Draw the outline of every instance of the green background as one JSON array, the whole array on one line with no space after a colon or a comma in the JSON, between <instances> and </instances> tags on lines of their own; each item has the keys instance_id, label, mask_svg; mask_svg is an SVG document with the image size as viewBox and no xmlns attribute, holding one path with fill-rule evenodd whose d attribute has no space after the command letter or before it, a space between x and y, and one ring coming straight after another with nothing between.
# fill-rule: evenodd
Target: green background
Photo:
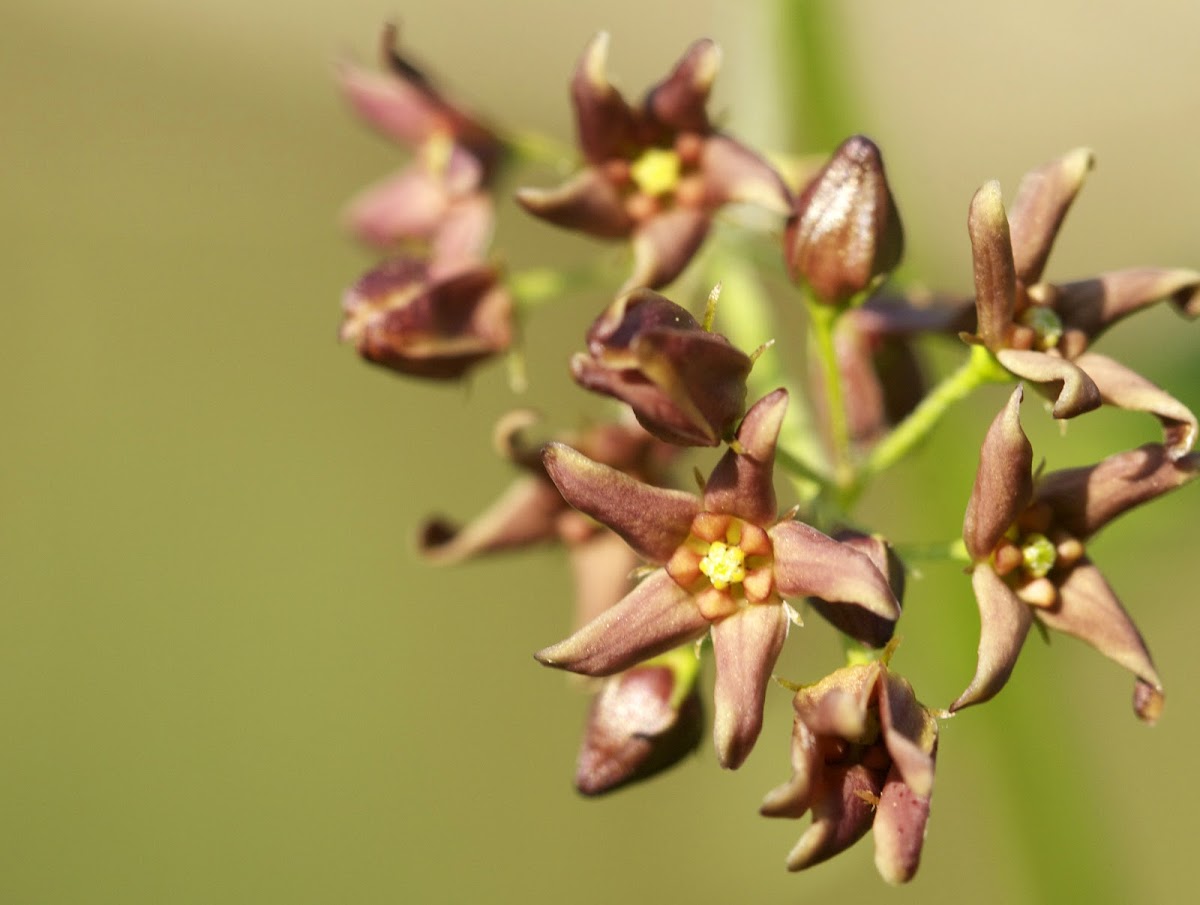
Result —
<instances>
[{"instance_id":1,"label":"green background","mask_svg":"<svg viewBox=\"0 0 1200 905\"><path fill-rule=\"evenodd\" d=\"M870 841L801 876L786 874L782 860L805 824L758 818L759 797L788 776L788 697L774 693L758 749L740 772L722 773L707 744L677 772L603 801L582 801L569 786L586 696L529 657L568 629L571 589L565 562L555 549L436 571L412 555L412 527L433 510L468 517L500 491L511 474L487 447L493 419L515 403L539 406L558 427L602 409L568 384L563 361L607 296L603 286L541 310L530 331L532 391L515 401L495 366L462 386L420 385L365 366L335 341L340 290L373 260L338 231L337 213L347 196L396 167L403 155L355 123L334 89L330 65L340 52L371 60L381 20L401 14L407 47L481 110L571 140L565 81L581 48L599 27L612 31L612 73L633 99L702 33L726 49L714 105L751 144L784 144L800 102L773 79L780 66L766 5L665 2L324 3L8 0L0 17L0 377L4 438L0 490L0 902L8 903L781 902L828 900L1178 902L1192 886L1199 707L1194 490L1118 521L1092 548L1148 638L1169 692L1162 724L1147 730L1129 714L1129 676L1069 638L1030 644L1002 697L943 725L935 803L921 873L907 889L889 891L874 873ZM1195 5L1162 1L1117 14L1090 3L945 4L845 2L836 61L859 105L849 124L880 142L908 231L907 275L961 291L970 286L966 201L984 179L1000 178L1009 199L1023 171L1081 143L1097 149L1099 165L1067 223L1048 272L1061 279L1139 263L1198 267L1200 80L1195 79ZM874 488L864 510L878 527L906 541L950 538L958 530L983 427L1005 395L995 388L948 418L925 453ZM971 673L978 622L967 582L953 566L930 566L911 584L896 665L934 707L953 699ZM1164 309L1124 326L1101 346L1199 407L1198 333ZM1150 419L1105 411L1060 432L1030 403L1024 422L1051 468L1077 464L1157 437ZM598 247L523 218L506 202L498 236L511 266L583 260ZM807 682L838 665L834 635L814 619L792 638L779 672ZM676 299L697 309L701 290Z\"/></svg>"}]
</instances>

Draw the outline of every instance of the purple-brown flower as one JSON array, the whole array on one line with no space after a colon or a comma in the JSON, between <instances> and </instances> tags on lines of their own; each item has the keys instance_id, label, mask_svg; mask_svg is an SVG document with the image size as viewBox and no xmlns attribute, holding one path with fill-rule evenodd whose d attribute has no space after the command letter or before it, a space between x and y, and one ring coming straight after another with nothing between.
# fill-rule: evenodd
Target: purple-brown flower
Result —
<instances>
[{"instance_id":1,"label":"purple-brown flower","mask_svg":"<svg viewBox=\"0 0 1200 905\"><path fill-rule=\"evenodd\" d=\"M981 616L981 633L975 677L949 709L954 710L990 699L1006 684L1033 621L1081 639L1135 675L1134 710L1141 719L1153 723L1163 705L1162 684L1139 631L1085 550L1088 540L1118 515L1195 479L1200 462L1196 453L1174 460L1167 448L1156 443L1109 457L1096 465L1054 472L1035 482L1032 474L1033 452L1018 420L1022 392L1019 386L991 425L981 450L980 465L964 521L964 544L973 562L972 581Z\"/></svg>"},{"instance_id":2,"label":"purple-brown flower","mask_svg":"<svg viewBox=\"0 0 1200 905\"><path fill-rule=\"evenodd\" d=\"M640 424L660 439L682 445L715 446L730 436L745 407L746 383L752 361L721 335L706 330L683 308L651 290L641 289L622 295L599 316L587 333L588 352L575 355L570 363L573 376L585 388L620 399L630 405Z\"/></svg>"},{"instance_id":3,"label":"purple-brown flower","mask_svg":"<svg viewBox=\"0 0 1200 905\"><path fill-rule=\"evenodd\" d=\"M1175 269L1136 268L1108 273L1092 279L1058 285L1043 281L1043 271L1059 227L1093 163L1092 152L1080 148L1024 176L1010 212L1006 213L996 181L984 185L972 199L968 223L973 253L978 324L975 334L963 335L968 341L985 344L1007 370L1034 383L1054 398L1054 417L1069 418L1098 407L1102 403L1155 415L1163 424L1170 455L1180 457L1191 449L1197 434L1197 417L1176 399L1116 361L1088 350L1092 342L1114 322L1161 299L1169 299L1188 317L1200 316L1200 272Z\"/></svg>"},{"instance_id":4,"label":"purple-brown flower","mask_svg":"<svg viewBox=\"0 0 1200 905\"><path fill-rule=\"evenodd\" d=\"M620 602L562 642L536 654L542 663L586 675L607 676L711 632L716 663L714 738L720 763L734 769L744 761L760 732L766 687L791 623L783 598L814 596L847 602L894 621L900 610L885 578L864 554L790 518L779 519L772 479L775 447L789 397L780 389L761 399L747 413L737 433L739 453L730 448L714 469L700 499L689 493L648 486L560 444L550 444L545 453L546 469L569 504L617 532L642 558L659 566Z\"/></svg>"},{"instance_id":5,"label":"purple-brown flower","mask_svg":"<svg viewBox=\"0 0 1200 905\"><path fill-rule=\"evenodd\" d=\"M886 881L893 884L908 882L917 871L926 828L934 776L938 729L933 715L918 702L910 685L879 661L842 668L813 685L800 688L794 699L795 718L792 745L793 778L767 795L759 811L765 816L799 818L811 810L814 819L786 859L788 870L799 871L837 855L873 829L876 867Z\"/></svg>"},{"instance_id":6,"label":"purple-brown flower","mask_svg":"<svg viewBox=\"0 0 1200 905\"><path fill-rule=\"evenodd\" d=\"M784 215L790 212L789 193L776 171L756 153L712 127L705 106L719 65L720 51L712 40L698 40L688 49L669 75L648 92L639 107L630 106L607 78L608 35L602 32L587 46L571 84L579 143L587 166L557 190L522 189L516 199L531 213L554 224L605 239L632 238L635 269L624 286L658 288L672 281L683 270L706 236L716 209L729 202L753 202Z\"/></svg>"},{"instance_id":7,"label":"purple-brown flower","mask_svg":"<svg viewBox=\"0 0 1200 905\"><path fill-rule=\"evenodd\" d=\"M458 379L477 363L508 348L511 341L511 300L493 268L481 265L459 270L448 276L438 276L426 259L404 256L390 259L365 274L343 296L344 319L339 338L354 343L363 358L404 374L437 379Z\"/></svg>"}]
</instances>

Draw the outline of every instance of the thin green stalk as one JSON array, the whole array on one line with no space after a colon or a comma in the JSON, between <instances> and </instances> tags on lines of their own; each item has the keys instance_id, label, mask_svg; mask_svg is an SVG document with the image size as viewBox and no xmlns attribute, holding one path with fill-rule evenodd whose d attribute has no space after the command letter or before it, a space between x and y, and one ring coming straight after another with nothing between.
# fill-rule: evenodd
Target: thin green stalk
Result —
<instances>
[{"instance_id":1,"label":"thin green stalk","mask_svg":"<svg viewBox=\"0 0 1200 905\"><path fill-rule=\"evenodd\" d=\"M834 338L834 329L842 312L840 308L809 300L808 306L818 358L821 366L828 413L828 419L833 456L834 481L838 488L849 488L854 482L854 467L851 457L850 439L841 374L838 364Z\"/></svg>"},{"instance_id":2,"label":"thin green stalk","mask_svg":"<svg viewBox=\"0 0 1200 905\"><path fill-rule=\"evenodd\" d=\"M792 149L827 152L848 136L861 129L855 93L847 78L853 67L848 65L847 41L842 40L846 31L841 26L839 0L776 0L775 15L778 27L780 83L789 89L789 109L800 112L790 120L792 133L787 136Z\"/></svg>"}]
</instances>

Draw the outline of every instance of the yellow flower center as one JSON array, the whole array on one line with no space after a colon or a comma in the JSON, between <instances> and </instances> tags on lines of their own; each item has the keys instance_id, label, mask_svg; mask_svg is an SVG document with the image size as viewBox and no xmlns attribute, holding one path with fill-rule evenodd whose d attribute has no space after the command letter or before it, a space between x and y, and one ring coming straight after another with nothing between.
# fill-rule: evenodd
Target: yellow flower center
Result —
<instances>
[{"instance_id":1,"label":"yellow flower center","mask_svg":"<svg viewBox=\"0 0 1200 905\"><path fill-rule=\"evenodd\" d=\"M669 194L674 191L680 181L681 169L681 159L675 151L667 149L651 148L642 153L630 166L630 176L643 194L656 197Z\"/></svg>"},{"instance_id":2,"label":"yellow flower center","mask_svg":"<svg viewBox=\"0 0 1200 905\"><path fill-rule=\"evenodd\" d=\"M1044 350L1054 348L1058 343L1063 333L1064 326L1060 317L1052 308L1041 305L1033 305L1026 309L1020 318L1021 323L1033 329L1037 337L1037 345L1039 349Z\"/></svg>"},{"instance_id":3,"label":"yellow flower center","mask_svg":"<svg viewBox=\"0 0 1200 905\"><path fill-rule=\"evenodd\" d=\"M742 582L746 578L745 553L739 546L726 544L715 540L710 545L707 553L698 566L699 570L708 577L713 587L719 590L725 590L730 584Z\"/></svg>"},{"instance_id":4,"label":"yellow flower center","mask_svg":"<svg viewBox=\"0 0 1200 905\"><path fill-rule=\"evenodd\" d=\"M1035 533L1025 536L1021 549L1024 568L1032 577L1039 578L1046 576L1056 564L1057 552L1054 544L1042 534Z\"/></svg>"}]
</instances>

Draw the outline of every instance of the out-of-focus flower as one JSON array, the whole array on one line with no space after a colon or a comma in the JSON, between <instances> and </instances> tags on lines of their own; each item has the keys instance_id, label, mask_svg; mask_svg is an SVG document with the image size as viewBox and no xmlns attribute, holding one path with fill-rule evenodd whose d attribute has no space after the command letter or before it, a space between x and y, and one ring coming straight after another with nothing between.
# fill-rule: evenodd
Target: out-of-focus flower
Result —
<instances>
[{"instance_id":1,"label":"out-of-focus flower","mask_svg":"<svg viewBox=\"0 0 1200 905\"><path fill-rule=\"evenodd\" d=\"M792 279L808 286L817 301L840 306L872 288L896 267L902 257L904 241L901 222L889 187L878 147L867 137L858 135L847 138L797 198L784 238L785 259Z\"/></svg>"},{"instance_id":2,"label":"out-of-focus flower","mask_svg":"<svg viewBox=\"0 0 1200 905\"><path fill-rule=\"evenodd\" d=\"M599 316L587 333L588 352L576 354L571 361L572 376L585 388L620 399L631 406L639 422L656 437L676 444L714 446L729 438L745 407L746 380L751 368L750 358L730 344L724 336L705 330L689 312L657 293L643 289L622 295Z\"/></svg>"},{"instance_id":3,"label":"out-of-focus flower","mask_svg":"<svg viewBox=\"0 0 1200 905\"><path fill-rule=\"evenodd\" d=\"M711 632L716 664L714 739L720 764L734 769L746 759L760 731L766 686L785 639L791 618L782 598L814 596L847 602L894 621L900 610L886 580L868 556L788 517L778 519L772 476L776 442L789 397L779 389L760 400L747 413L737 433L739 453L730 448L711 474L701 500L688 493L648 486L560 444L551 444L544 453L547 471L569 504L617 532L644 559L659 566L616 605L563 641L535 655L544 664L588 675L610 675Z\"/></svg>"},{"instance_id":4,"label":"out-of-focus flower","mask_svg":"<svg viewBox=\"0 0 1200 905\"><path fill-rule=\"evenodd\" d=\"M799 818L811 810L814 820L787 857L788 870L799 871L838 855L873 828L876 868L887 882L897 884L909 881L917 871L926 828L934 776L938 729L933 715L918 702L910 685L879 661L841 668L813 685L800 688L794 699L795 718L792 745L793 778L767 795L760 809L764 816Z\"/></svg>"},{"instance_id":5,"label":"out-of-focus flower","mask_svg":"<svg viewBox=\"0 0 1200 905\"><path fill-rule=\"evenodd\" d=\"M460 270L446 277L431 273L429 262L418 257L400 256L384 262L361 277L343 296L344 319L339 338L354 343L363 358L404 374L437 379L457 379L482 360L507 349L511 341L511 299L499 282L496 270L482 265Z\"/></svg>"},{"instance_id":6,"label":"out-of-focus flower","mask_svg":"<svg viewBox=\"0 0 1200 905\"><path fill-rule=\"evenodd\" d=\"M1018 387L991 425L981 449L980 463L964 522L964 544L973 562L972 581L981 616L981 633L975 677L949 709L955 710L993 698L1007 682L1033 621L1081 639L1135 675L1134 710L1147 723L1157 719L1163 704L1163 687L1141 635L1097 567L1088 558L1085 545L1089 539L1119 514L1194 480L1200 470L1200 456L1194 453L1174 460L1165 446L1154 444L1112 456L1095 465L1054 472L1035 482L1032 473L1033 450L1021 427L1018 413L1023 391Z\"/></svg>"},{"instance_id":7,"label":"out-of-focus flower","mask_svg":"<svg viewBox=\"0 0 1200 905\"><path fill-rule=\"evenodd\" d=\"M704 108L721 59L717 45L710 40L697 41L686 51L671 73L648 92L640 106L630 106L606 78L608 35L602 32L587 46L571 84L580 147L587 166L558 189L522 189L516 198L529 212L559 226L607 239L632 237L635 267L624 288L658 288L670 282L683 270L706 236L716 209L729 202L751 202L783 214L790 213L789 192L779 176L764 159L713 127Z\"/></svg>"},{"instance_id":8,"label":"out-of-focus flower","mask_svg":"<svg viewBox=\"0 0 1200 905\"><path fill-rule=\"evenodd\" d=\"M1169 394L1112 359L1087 351L1091 343L1116 321L1159 300L1169 299L1188 317L1200 316L1200 274L1195 271L1141 268L1112 272L1093 279L1058 285L1042 282L1042 274L1058 229L1093 163L1092 152L1080 148L1024 176L1010 214L1005 212L998 183L989 181L972 198L968 223L974 262L978 331L963 338L985 345L1009 371L1038 385L1054 398L1054 417L1069 418L1098 407L1103 402L1123 408L1151 413L1162 421L1170 454L1176 458L1189 452L1197 435L1197 417Z\"/></svg>"}]
</instances>

